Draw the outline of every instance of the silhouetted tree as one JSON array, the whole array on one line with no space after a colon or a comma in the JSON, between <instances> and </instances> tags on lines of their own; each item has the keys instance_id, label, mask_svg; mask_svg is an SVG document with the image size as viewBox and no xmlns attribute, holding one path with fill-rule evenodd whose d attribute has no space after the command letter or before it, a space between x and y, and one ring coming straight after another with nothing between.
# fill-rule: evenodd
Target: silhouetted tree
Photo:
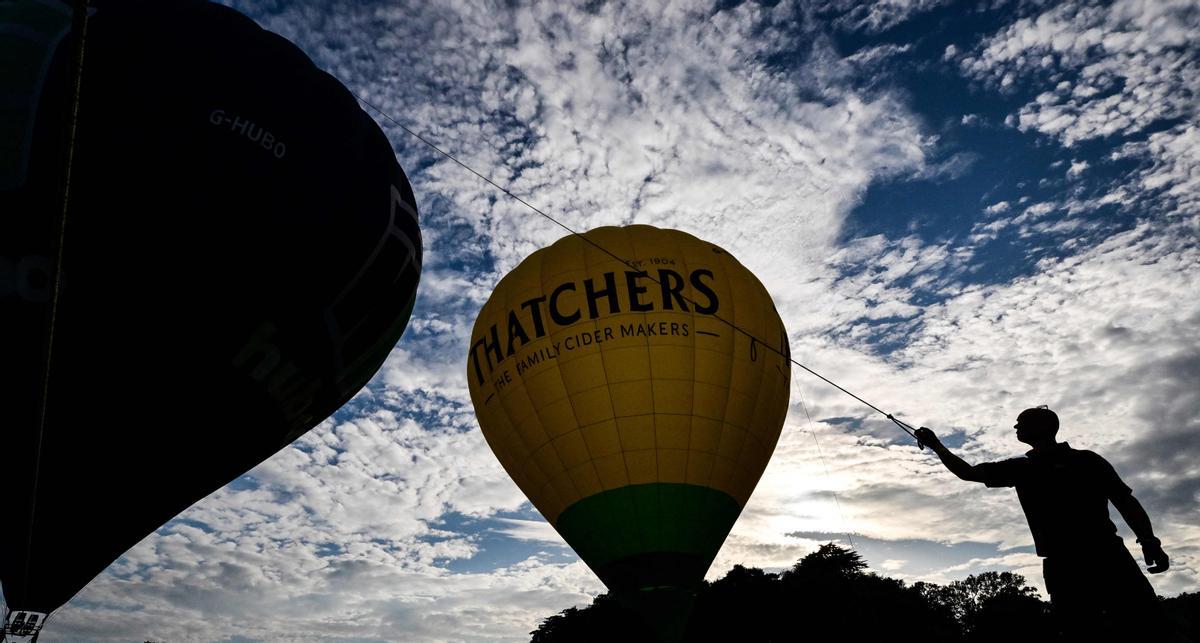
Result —
<instances>
[{"instance_id":1,"label":"silhouetted tree","mask_svg":"<svg viewBox=\"0 0 1200 643\"><path fill-rule=\"evenodd\" d=\"M952 641L967 643L1011 642L1034 643L1059 639L1047 604L1021 575L1009 572L984 572L944 586L920 581L908 587L904 582L868 572L866 564L858 553L831 543L821 547L778 575L738 564L721 579L700 585L684 642L776 642L806 640ZM607 594L597 597L590 608L570 608L547 619L532 634L534 643L609 641L628 643L653 640L649 627ZM1164 610L1191 640L1200 641L1200 594L1185 594L1163 601Z\"/></svg>"},{"instance_id":2,"label":"silhouetted tree","mask_svg":"<svg viewBox=\"0 0 1200 643\"><path fill-rule=\"evenodd\" d=\"M807 555L799 561L789 570L784 572L780 577L786 581L790 578L832 579L830 578L847 579L859 577L867 570L867 564L857 552L837 545L833 543L828 543L819 547L817 551Z\"/></svg>"},{"instance_id":3,"label":"silhouetted tree","mask_svg":"<svg viewBox=\"0 0 1200 643\"><path fill-rule=\"evenodd\" d=\"M1042 601L1036 589L1026 586L1024 576L1009 572L985 572L944 586L922 582L915 583L914 587L935 611L953 618L958 623L966 641L1007 641L1016 640L1034 642L1052 639L1056 634L1047 603Z\"/></svg>"},{"instance_id":4,"label":"silhouetted tree","mask_svg":"<svg viewBox=\"0 0 1200 643\"><path fill-rule=\"evenodd\" d=\"M951 618L930 608L921 594L901 581L866 572L867 566L858 553L829 542L803 558L794 566L780 575L781 603L790 614L808 614L804 629L819 634L817 640L832 640L837 637L859 640L903 640L950 641L958 639L959 629ZM792 628L786 640L794 640L795 632Z\"/></svg>"},{"instance_id":5,"label":"silhouetted tree","mask_svg":"<svg viewBox=\"0 0 1200 643\"><path fill-rule=\"evenodd\" d=\"M1176 628L1178 632L1192 642L1200 642L1200 593L1191 592L1181 594L1177 596L1162 600L1163 611Z\"/></svg>"},{"instance_id":6,"label":"silhouetted tree","mask_svg":"<svg viewBox=\"0 0 1200 643\"><path fill-rule=\"evenodd\" d=\"M736 565L724 577L710 584L706 583L698 593L697 600L687 632L687 640L764 641L782 640L777 631L783 620L763 616L779 613L780 608L777 576L759 569Z\"/></svg>"},{"instance_id":7,"label":"silhouetted tree","mask_svg":"<svg viewBox=\"0 0 1200 643\"><path fill-rule=\"evenodd\" d=\"M945 586L921 582L914 584L914 588L932 605L949 612L952 617L961 624L967 634L975 630L980 615L986 611L996 613L1009 609L1023 609L1016 606L1021 605L1028 609L1030 604L1040 606L1042 602L1036 589L1025 585L1025 579L1021 575L1010 572L988 572L972 575L961 581L954 581ZM984 608L993 603L997 604L988 611Z\"/></svg>"},{"instance_id":8,"label":"silhouetted tree","mask_svg":"<svg viewBox=\"0 0 1200 643\"><path fill-rule=\"evenodd\" d=\"M969 623L965 624L966 640L972 643L1007 643L1014 641L1029 643L1058 640L1056 628L1048 603L1039 598L1035 594L1000 594L983 600Z\"/></svg>"},{"instance_id":9,"label":"silhouetted tree","mask_svg":"<svg viewBox=\"0 0 1200 643\"><path fill-rule=\"evenodd\" d=\"M531 643L579 642L584 643L657 643L650 630L636 615L622 606L619 601L606 593L596 597L590 606L582 609L571 607L542 621L537 630L531 632Z\"/></svg>"}]
</instances>

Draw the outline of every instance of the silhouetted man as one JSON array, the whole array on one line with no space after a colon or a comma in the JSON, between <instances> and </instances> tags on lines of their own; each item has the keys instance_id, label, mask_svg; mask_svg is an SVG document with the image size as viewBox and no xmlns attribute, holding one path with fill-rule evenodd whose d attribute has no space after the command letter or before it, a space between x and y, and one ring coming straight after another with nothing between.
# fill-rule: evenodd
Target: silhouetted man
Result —
<instances>
[{"instance_id":1,"label":"silhouetted man","mask_svg":"<svg viewBox=\"0 0 1200 643\"><path fill-rule=\"evenodd\" d=\"M1017 439L1033 448L1023 457L972 466L948 450L928 427L916 430L917 439L934 450L948 470L963 480L981 482L990 487L1015 487L1030 528L1038 555L1043 557L1044 581L1062 628L1071 640L1107 640L1116 636L1140 635L1137 640L1146 640L1147 630L1159 630L1155 593L1121 540L1107 510L1111 501L1138 538L1151 574L1167 570L1169 561L1153 531L1148 515L1109 463L1092 451L1072 449L1067 443L1055 441L1059 423L1056 413L1043 406L1022 411L1015 425Z\"/></svg>"}]
</instances>

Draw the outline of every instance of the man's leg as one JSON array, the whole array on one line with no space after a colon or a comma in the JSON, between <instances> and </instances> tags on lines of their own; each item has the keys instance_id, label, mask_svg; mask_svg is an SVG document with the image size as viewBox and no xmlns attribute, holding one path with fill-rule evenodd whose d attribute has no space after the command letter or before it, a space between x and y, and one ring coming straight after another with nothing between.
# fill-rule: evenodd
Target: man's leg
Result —
<instances>
[{"instance_id":1,"label":"man's leg","mask_svg":"<svg viewBox=\"0 0 1200 643\"><path fill-rule=\"evenodd\" d=\"M1073 582L1070 561L1059 558L1044 558L1042 562L1042 574L1046 584L1046 590L1050 595L1050 603L1058 630L1065 641L1074 641L1085 638L1088 618L1086 601L1082 600L1079 584Z\"/></svg>"},{"instance_id":2,"label":"man's leg","mask_svg":"<svg viewBox=\"0 0 1200 643\"><path fill-rule=\"evenodd\" d=\"M1102 596L1105 610L1111 617L1115 629L1119 635L1132 640L1159 641L1166 637L1165 623L1156 594L1137 562L1123 544L1119 544L1097 560L1097 570L1101 572L1101 578L1097 579L1098 584L1106 589Z\"/></svg>"},{"instance_id":3,"label":"man's leg","mask_svg":"<svg viewBox=\"0 0 1200 643\"><path fill-rule=\"evenodd\" d=\"M1084 566L1076 559L1064 557L1050 557L1043 560L1044 579L1051 600L1053 615L1064 641L1100 641L1105 628L1105 614L1095 598Z\"/></svg>"}]
</instances>

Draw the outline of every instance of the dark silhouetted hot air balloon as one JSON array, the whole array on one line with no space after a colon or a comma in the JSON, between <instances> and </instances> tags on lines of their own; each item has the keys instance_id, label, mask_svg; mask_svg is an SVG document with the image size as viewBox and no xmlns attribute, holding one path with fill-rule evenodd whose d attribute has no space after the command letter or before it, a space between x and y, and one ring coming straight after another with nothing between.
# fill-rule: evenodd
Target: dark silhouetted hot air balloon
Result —
<instances>
[{"instance_id":1,"label":"dark silhouetted hot air balloon","mask_svg":"<svg viewBox=\"0 0 1200 643\"><path fill-rule=\"evenodd\" d=\"M413 193L384 134L337 80L317 68L299 49L231 9L198 0L93 0L86 21L67 4L46 0L0 1L0 316L0 486L4 499L0 528L0 580L9 609L47 613L59 607L120 554L180 511L282 448L342 405L371 378L403 332L413 305L421 265L421 241Z\"/></svg>"},{"instance_id":2,"label":"dark silhouetted hot air balloon","mask_svg":"<svg viewBox=\"0 0 1200 643\"><path fill-rule=\"evenodd\" d=\"M683 232L638 225L621 228L606 227L567 237L533 254L501 280L474 325L467 371L471 395L483 433L502 465L535 506L610 589L650 616L663 639L678 636L685 594L701 580L753 490L776 445L788 407L790 372L785 331L770 296L760 282L728 252Z\"/></svg>"}]
</instances>

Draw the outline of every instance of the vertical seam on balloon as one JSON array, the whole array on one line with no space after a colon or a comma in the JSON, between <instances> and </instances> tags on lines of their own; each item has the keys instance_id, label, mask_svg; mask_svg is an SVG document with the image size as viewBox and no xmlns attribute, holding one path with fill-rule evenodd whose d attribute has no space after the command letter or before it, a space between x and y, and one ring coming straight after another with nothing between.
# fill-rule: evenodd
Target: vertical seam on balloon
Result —
<instances>
[{"instance_id":1,"label":"vertical seam on balloon","mask_svg":"<svg viewBox=\"0 0 1200 643\"><path fill-rule=\"evenodd\" d=\"M649 340L646 336L646 347L645 354L650 373L647 379L650 390L651 409L650 417L652 425L652 445L650 451L654 458L655 473L654 478L654 485L659 484L657 442L657 427L654 401L653 372L653 360L651 356ZM646 525L640 520L633 520L635 531L642 544L650 542L649 534L645 530ZM634 242L627 228L621 228L622 233L625 234L632 253L636 255L638 250L634 247ZM629 498L632 506L634 516L638 516L636 494L630 494ZM628 463L625 462L627 477L631 488L634 484L628 470ZM644 323L648 322L644 311L641 315ZM658 487L654 487L656 498L658 493ZM621 459L625 461L623 450ZM620 437L618 428L618 438Z\"/></svg>"},{"instance_id":2,"label":"vertical seam on balloon","mask_svg":"<svg viewBox=\"0 0 1200 643\"><path fill-rule=\"evenodd\" d=\"M654 384L655 378L654 367L653 349L648 332L645 338L647 360L649 361L650 373L648 380L650 391L652 432L653 430L653 440L651 452L653 454L655 467L653 491L654 507L657 510L652 518L652 524L647 526L652 529L652 534L657 534L660 539L662 535L662 524L658 520L658 514L661 510L661 487L663 483L660 464L659 463L660 451L657 433L658 425L658 415ZM651 534L642 533L643 541L647 544L652 544ZM650 321L647 312L642 312L643 323L648 325ZM655 234L660 238L664 235L661 229L655 228ZM637 521L640 525L642 521Z\"/></svg>"},{"instance_id":3,"label":"vertical seam on balloon","mask_svg":"<svg viewBox=\"0 0 1200 643\"><path fill-rule=\"evenodd\" d=\"M614 431L616 431L616 418L615 409L611 387L604 358L604 350L602 342L598 347L601 370L604 376L605 385L603 387L606 392L613 424ZM592 454L586 438L582 433L584 427L579 422L578 418L576 418L577 431L580 431L580 438L583 443L588 462L591 466L602 494L605 490L599 474L594 457ZM585 256L585 272L586 270L586 254ZM602 424L603 422L588 425ZM618 445L619 443L619 432L618 430ZM583 500L582 492L580 499Z\"/></svg>"},{"instance_id":4,"label":"vertical seam on balloon","mask_svg":"<svg viewBox=\"0 0 1200 643\"><path fill-rule=\"evenodd\" d=\"M689 418L688 437L684 474L684 484L688 483L689 478L688 473L692 455L692 439L695 428L697 390L697 379L696 356L697 351L694 314L690 311L693 315L693 331L690 335L691 361L691 378L692 398ZM676 253L680 258L682 272L685 276L690 273L687 257L681 246L679 237L672 237L672 243Z\"/></svg>"},{"instance_id":5,"label":"vertical seam on balloon","mask_svg":"<svg viewBox=\"0 0 1200 643\"><path fill-rule=\"evenodd\" d=\"M759 379L756 389L756 395L754 407L756 411L761 408L761 403L765 395L764 386L764 381L770 370L765 363L766 356L763 355L764 362L759 369ZM754 429L756 417L753 414L750 419L750 426L748 432L765 452L766 450L766 444L759 438ZM756 289L760 303L770 303L761 301L764 296L769 300L769 295L763 286ZM759 478L755 478L752 484L749 484L746 494L747 502L754 488L757 484ZM765 453L767 463L772 453ZM766 464L764 463L764 472Z\"/></svg>"},{"instance_id":6,"label":"vertical seam on balloon","mask_svg":"<svg viewBox=\"0 0 1200 643\"><path fill-rule=\"evenodd\" d=\"M736 365L736 344L737 332L731 332L729 336L730 348L728 352L729 358L729 376L726 383L726 398L721 419L720 432L717 439L717 451L707 485L712 488L720 460L724 459L720 452L721 441L728 427L732 426L728 420L730 405L733 392L733 372ZM722 259L713 264L724 272L725 282L729 285L728 292L730 293L729 310L727 316L730 320L731 328L736 322L737 303L732 282L728 278L728 271L724 268ZM732 486L733 477L736 473L736 466L740 459L740 449L738 455L732 459L731 475L728 484ZM727 488L719 490L733 497ZM714 249L719 249L715 244L704 243ZM726 254L722 249L721 253L716 253L720 258ZM693 318L695 321L695 312L693 303Z\"/></svg>"},{"instance_id":7,"label":"vertical seam on balloon","mask_svg":"<svg viewBox=\"0 0 1200 643\"><path fill-rule=\"evenodd\" d=\"M692 318L692 332L690 333L691 379L692 396L689 420L688 437L683 482L691 485L689 473L693 451L692 445L693 435L696 429L697 381L697 346L695 328L695 316L694 309L688 311ZM682 237L672 235L672 243L681 263L681 273L689 276L690 270L687 255L680 242ZM703 515L703 506L698 502L694 508L694 513L690 512L684 515L684 521ZM693 238L688 240L688 246L694 246ZM709 478L714 467L710 467ZM684 542L690 542L687 538L683 538ZM704 527L700 526L700 531Z\"/></svg>"},{"instance_id":8,"label":"vertical seam on balloon","mask_svg":"<svg viewBox=\"0 0 1200 643\"><path fill-rule=\"evenodd\" d=\"M716 445L713 456L713 465L710 470L705 485L709 488L713 488L713 481L721 458L720 453L720 444L725 428L725 417L728 407L729 388L727 383L726 389L727 389L726 401L723 407L716 437ZM693 332L698 327L694 304L690 313L692 318ZM700 249L705 245L712 245L702 242L701 241ZM736 333L731 333L731 339L736 338ZM732 350L729 353L732 365Z\"/></svg>"},{"instance_id":9,"label":"vertical seam on balloon","mask_svg":"<svg viewBox=\"0 0 1200 643\"><path fill-rule=\"evenodd\" d=\"M604 348L601 344L600 353L600 368L604 373L604 377L608 394L608 406L612 411L612 423L613 431L617 433L617 449L620 454L620 464L625 470L625 486L615 488L630 488L634 483L634 476L629 475L629 462L625 462L625 446L620 436L620 427L617 422L617 405L613 403L613 394L611 381L608 377L608 368L604 359ZM616 228L624 235L630 246L630 252L636 256L637 253L632 246L632 241L629 237L628 228ZM633 514L635 518L633 522L640 537L642 528L641 521L637 521L637 504L635 500ZM608 552L620 551L620 547L611 547L612 543L607 541L607 535L600 534L600 539L604 540ZM596 471L596 477L600 477L600 471ZM601 493L605 493L609 489L602 489ZM595 464L593 460L593 469Z\"/></svg>"},{"instance_id":10,"label":"vertical seam on balloon","mask_svg":"<svg viewBox=\"0 0 1200 643\"><path fill-rule=\"evenodd\" d=\"M740 476L740 466L745 453L747 440L753 437L748 427L739 427L744 435L739 448L737 456L734 461L733 474L730 481L731 492L737 493L738 483ZM732 273L729 265L732 259L726 251L719 254L721 258L719 262L731 286L730 291L732 295L737 290L732 285L732 280L727 277ZM732 300L734 310L732 312L733 324L737 324L738 302L737 297L733 295ZM743 509L748 499L742 500L734 495L735 499ZM733 352L735 356L732 364L736 364L736 339ZM754 335L749 335L749 341L751 346L755 340ZM731 374L730 396L733 391ZM725 413L728 417L728 405Z\"/></svg>"},{"instance_id":11,"label":"vertical seam on balloon","mask_svg":"<svg viewBox=\"0 0 1200 643\"><path fill-rule=\"evenodd\" d=\"M528 460L519 468L520 480L514 480L520 488L521 484L530 480L527 470L532 466L536 467L541 471L541 467L534 456L538 449L545 445L545 442L530 448L524 433L516 423L512 422L510 417L510 425L517 441L524 447L528 454ZM533 415L534 415L542 426L542 432L546 433L543 424L535 406ZM532 408L534 403L526 391L526 397L529 401ZM504 404L503 400L506 395L499 400L502 409ZM546 475L543 469L542 474L549 480L550 476ZM525 389L524 379L521 383L522 389ZM507 299L505 305L502 309L507 309ZM531 497L531 503L536 504ZM541 491L540 487L537 492Z\"/></svg>"},{"instance_id":12,"label":"vertical seam on balloon","mask_svg":"<svg viewBox=\"0 0 1200 643\"><path fill-rule=\"evenodd\" d=\"M516 438L521 444L525 444L525 437L516 424L511 421L511 415L509 424ZM508 291L498 289L502 297L502 301L499 302L498 309L502 311L508 309ZM501 394L497 390L497 403L499 408L508 416L508 411L505 405L504 400L508 394ZM524 468L520 468L517 473L522 479L525 477ZM513 480L520 486L521 480Z\"/></svg>"},{"instance_id":13,"label":"vertical seam on balloon","mask_svg":"<svg viewBox=\"0 0 1200 643\"><path fill-rule=\"evenodd\" d=\"M650 374L648 381L650 390L652 433L652 452L654 456L655 473L654 477L655 483L661 483L661 476L659 464L659 451L657 435L657 423L658 415L655 395L654 378L654 362L652 348L648 333L645 338L646 352L647 358L649 362ZM644 324L649 324L649 319L647 314L643 311L642 315ZM661 229L654 228L658 234L662 235Z\"/></svg>"},{"instance_id":14,"label":"vertical seam on balloon","mask_svg":"<svg viewBox=\"0 0 1200 643\"><path fill-rule=\"evenodd\" d=\"M618 451L625 474L626 486L632 485L632 477L630 473L628 463L625 458L625 450L621 436L620 427L616 413L615 405L612 401L613 397L610 383L609 388L610 395L609 399L613 414L613 425L618 444ZM601 358L602 369L604 370L606 382L609 381L607 370L602 353Z\"/></svg>"},{"instance_id":15,"label":"vertical seam on balloon","mask_svg":"<svg viewBox=\"0 0 1200 643\"><path fill-rule=\"evenodd\" d=\"M525 448L528 455L527 462L519 469L524 482L528 482L529 478L526 473L530 466L537 467L547 481L533 491L539 496L543 495L543 490L548 487L558 495L556 491L553 487L553 475L549 474L543 469L535 456L537 451L553 441L549 434L545 429L545 425L525 386L525 380L522 376L521 381L522 390L525 390L526 397L534 411L534 415L538 421L543 434L547 436L546 441L536 445L531 448L525 438L524 434L516 424L510 421L513 431L520 442ZM509 303L508 299L509 293L506 289L504 292L504 303L500 309L506 311L509 307ZM532 497L530 501L536 508L537 506ZM521 483L515 480L520 488ZM541 278L539 272L539 284ZM502 400L500 405L504 406Z\"/></svg>"},{"instance_id":16,"label":"vertical seam on balloon","mask_svg":"<svg viewBox=\"0 0 1200 643\"><path fill-rule=\"evenodd\" d=\"M791 381L790 372L791 374L790 363L786 357L782 357L787 370L777 367L781 377L781 387L786 393L788 402L782 410L782 417L777 421L773 418L778 417L779 413L772 413L772 419L766 424L773 427L777 422L780 427L779 433L775 434L769 448L772 454L777 446L790 409ZM788 347L788 337L786 328L770 294L763 286L770 309L773 313L772 320L777 320L781 336L780 356L784 356L784 352Z\"/></svg>"},{"instance_id":17,"label":"vertical seam on balloon","mask_svg":"<svg viewBox=\"0 0 1200 643\"><path fill-rule=\"evenodd\" d=\"M782 319L778 317L777 310L769 293L759 281L758 290L764 313L773 321L778 318L780 327L782 325ZM763 382L772 371L764 361L760 376L759 386L760 396L756 403L756 409L764 394L764 386ZM778 440L777 435L774 443L768 446L767 442L762 439L758 440L760 445L764 450L764 454L768 464ZM756 478L749 488L747 497L751 494L761 478ZM784 416L779 424L779 431L782 432L783 425L786 420L786 407ZM773 426L773 420L762 423L767 427ZM786 387L789 379L785 377L783 383ZM790 388L786 388L787 394L790 398ZM782 357L784 351L780 350L779 355Z\"/></svg>"},{"instance_id":18,"label":"vertical seam on balloon","mask_svg":"<svg viewBox=\"0 0 1200 643\"><path fill-rule=\"evenodd\" d=\"M782 376L782 385L786 393L788 401L782 410L782 417L779 421L780 431L775 437L771 447L772 455L777 445L790 410L791 376L790 347L790 339L787 329L770 293L764 286L764 290L773 313L773 319L778 321L780 332L780 348L779 353L783 360L783 368L779 368Z\"/></svg>"},{"instance_id":19,"label":"vertical seam on balloon","mask_svg":"<svg viewBox=\"0 0 1200 643\"><path fill-rule=\"evenodd\" d=\"M563 507L555 518L555 523L567 508L576 502L583 499L583 496L562 459L561 455L554 444L554 438L550 438L548 433L547 435L550 445L563 466L566 477L575 491L577 497L572 503L564 503ZM578 416L576 412L574 402L571 393L568 389L561 367L561 364L556 357L554 366L555 370L558 374L567 398L574 422L577 432L581 429ZM545 269L545 255L543 255L542 260L539 264L538 269L538 278L543 290L545 290L544 267ZM585 247L583 256L584 262L584 272L587 273L587 256ZM548 484L553 484L553 478L549 478ZM564 239L572 239L575 237L565 237ZM586 450L586 440L584 440L585 447ZM579 439L583 440L582 434Z\"/></svg>"},{"instance_id":20,"label":"vertical seam on balloon","mask_svg":"<svg viewBox=\"0 0 1200 643\"><path fill-rule=\"evenodd\" d=\"M545 424L539 416L542 432L546 439L532 448L527 448L528 461L525 465L525 470L532 466L537 467L543 478L543 482L534 489L533 493L542 496L553 496L562 507L558 509L555 518L565 507L565 503L554 486L553 474L547 472L543 469L535 456L537 452L553 440L545 429ZM544 255L540 255L536 252L530 256L539 255L538 285L540 289L542 282L542 277L540 269ZM521 440L524 441L524 435Z\"/></svg>"}]
</instances>

